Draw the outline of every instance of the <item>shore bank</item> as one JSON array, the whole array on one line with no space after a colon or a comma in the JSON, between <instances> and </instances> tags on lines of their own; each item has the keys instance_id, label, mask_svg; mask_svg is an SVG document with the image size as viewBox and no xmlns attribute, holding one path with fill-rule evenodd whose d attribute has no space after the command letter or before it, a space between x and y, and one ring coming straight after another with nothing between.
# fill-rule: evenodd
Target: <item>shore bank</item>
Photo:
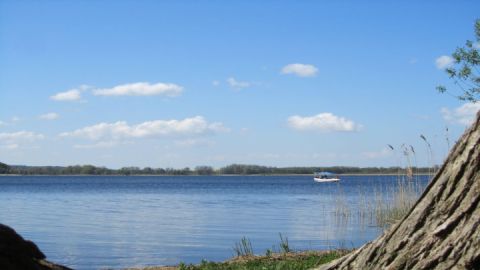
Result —
<instances>
[{"instance_id":1,"label":"shore bank","mask_svg":"<svg viewBox=\"0 0 480 270\"><path fill-rule=\"evenodd\" d=\"M293 269L300 270L307 269L328 263L352 251L349 250L333 250L331 251L307 251L299 252L275 253L259 256L239 256L223 262L215 262L203 261L199 264L195 265L191 264L188 265L181 263L175 266L155 266L135 268L127 268L124 270L229 270L252 269L272 270L289 269Z\"/></svg>"}]
</instances>

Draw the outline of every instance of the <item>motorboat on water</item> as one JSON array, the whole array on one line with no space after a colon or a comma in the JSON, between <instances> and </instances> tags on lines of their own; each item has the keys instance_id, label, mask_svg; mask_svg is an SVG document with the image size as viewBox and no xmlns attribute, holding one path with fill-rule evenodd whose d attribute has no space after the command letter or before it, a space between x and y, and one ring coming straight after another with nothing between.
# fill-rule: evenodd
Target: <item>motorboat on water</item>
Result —
<instances>
[{"instance_id":1,"label":"motorboat on water","mask_svg":"<svg viewBox=\"0 0 480 270\"><path fill-rule=\"evenodd\" d=\"M336 174L328 172L315 172L314 175L314 181L317 182L336 182L340 181L340 179Z\"/></svg>"}]
</instances>

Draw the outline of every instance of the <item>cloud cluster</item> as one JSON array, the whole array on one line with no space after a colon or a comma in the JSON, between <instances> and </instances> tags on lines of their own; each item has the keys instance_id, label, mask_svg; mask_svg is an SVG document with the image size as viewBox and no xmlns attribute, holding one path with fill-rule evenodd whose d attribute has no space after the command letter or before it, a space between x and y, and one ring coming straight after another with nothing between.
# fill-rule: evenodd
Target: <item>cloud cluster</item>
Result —
<instances>
[{"instance_id":1,"label":"cloud cluster","mask_svg":"<svg viewBox=\"0 0 480 270\"><path fill-rule=\"evenodd\" d=\"M246 88L251 86L251 84L250 82L242 81L237 81L235 78L231 77L226 80L229 85L233 88L238 89Z\"/></svg>"},{"instance_id":2,"label":"cloud cluster","mask_svg":"<svg viewBox=\"0 0 480 270\"><path fill-rule=\"evenodd\" d=\"M118 145L119 143L116 141L100 141L92 144L76 144L72 147L78 149L89 149L106 148L110 148Z\"/></svg>"},{"instance_id":3,"label":"cloud cluster","mask_svg":"<svg viewBox=\"0 0 480 270\"><path fill-rule=\"evenodd\" d=\"M8 144L0 144L0 148L3 149L11 150L19 148L19 145L15 143L12 143Z\"/></svg>"},{"instance_id":4,"label":"cloud cluster","mask_svg":"<svg viewBox=\"0 0 480 270\"><path fill-rule=\"evenodd\" d=\"M378 151L367 152L363 152L362 155L364 157L370 159L382 159L388 156L392 155L392 151L385 147L384 148Z\"/></svg>"},{"instance_id":5,"label":"cloud cluster","mask_svg":"<svg viewBox=\"0 0 480 270\"><path fill-rule=\"evenodd\" d=\"M205 120L202 116L196 116L191 118L187 118L182 120L161 120L149 121L134 125L129 125L124 121L120 121L113 123L100 123L95 125L89 126L69 132L65 132L60 134L61 137L73 137L84 138L92 140L105 140L110 139L117 140L121 139L155 137L162 136L181 135L185 136L198 135L227 131L223 124L218 122L210 123Z\"/></svg>"},{"instance_id":6,"label":"cloud cluster","mask_svg":"<svg viewBox=\"0 0 480 270\"><path fill-rule=\"evenodd\" d=\"M337 116L331 113L326 113L322 113L312 116L303 117L297 115L289 117L287 121L289 126L293 129L301 131L309 131L332 132L337 131L348 132L357 131L361 126L346 118Z\"/></svg>"},{"instance_id":7,"label":"cloud cluster","mask_svg":"<svg viewBox=\"0 0 480 270\"><path fill-rule=\"evenodd\" d=\"M24 141L33 141L41 139L45 138L44 137L44 135L28 131L18 131L20 132L6 133L0 133L0 140L11 141L23 140Z\"/></svg>"},{"instance_id":8,"label":"cloud cluster","mask_svg":"<svg viewBox=\"0 0 480 270\"><path fill-rule=\"evenodd\" d=\"M172 83L159 83L151 84L147 82L139 82L133 83L120 85L109 88L95 89L91 86L86 85L82 85L77 88L55 94L49 98L56 101L82 101L82 92L89 90L91 90L93 95L98 96L143 96L162 95L170 97L174 97L179 95L183 92L183 87Z\"/></svg>"},{"instance_id":9,"label":"cloud cluster","mask_svg":"<svg viewBox=\"0 0 480 270\"><path fill-rule=\"evenodd\" d=\"M39 116L39 119L46 120L54 120L59 118L59 115L57 113L51 112L49 113L43 114Z\"/></svg>"},{"instance_id":10,"label":"cloud cluster","mask_svg":"<svg viewBox=\"0 0 480 270\"><path fill-rule=\"evenodd\" d=\"M18 148L20 143L33 142L39 140L44 139L44 135L28 131L17 131L19 132L5 133L0 133L0 148L10 149L10 150Z\"/></svg>"},{"instance_id":11,"label":"cloud cluster","mask_svg":"<svg viewBox=\"0 0 480 270\"><path fill-rule=\"evenodd\" d=\"M81 91L78 89L72 89L67 91L58 93L50 97L52 100L59 101L77 101L81 99Z\"/></svg>"},{"instance_id":12,"label":"cloud cluster","mask_svg":"<svg viewBox=\"0 0 480 270\"><path fill-rule=\"evenodd\" d=\"M0 127L3 126L11 125L16 123L22 120L21 118L17 116L12 116L14 117L11 117L9 121L0 121Z\"/></svg>"},{"instance_id":13,"label":"cloud cluster","mask_svg":"<svg viewBox=\"0 0 480 270\"><path fill-rule=\"evenodd\" d=\"M312 77L316 75L318 71L318 70L315 66L307 64L293 63L295 64L289 64L283 67L281 71L282 74L292 74L301 77Z\"/></svg>"},{"instance_id":14,"label":"cloud cluster","mask_svg":"<svg viewBox=\"0 0 480 270\"><path fill-rule=\"evenodd\" d=\"M207 139L201 138L187 138L189 139L181 140L176 140L175 143L177 146L184 147L203 146L212 146L216 143L215 142Z\"/></svg>"},{"instance_id":15,"label":"cloud cluster","mask_svg":"<svg viewBox=\"0 0 480 270\"><path fill-rule=\"evenodd\" d=\"M451 110L447 108L442 108L441 111L443 117L447 122L454 123L467 126L472 124L476 115L477 112L480 111L480 103L466 103L457 108Z\"/></svg>"},{"instance_id":16,"label":"cloud cluster","mask_svg":"<svg viewBox=\"0 0 480 270\"><path fill-rule=\"evenodd\" d=\"M438 57L435 62L437 68L442 70L453 66L454 62L454 59L450 56L443 55L443 56Z\"/></svg>"},{"instance_id":17,"label":"cloud cluster","mask_svg":"<svg viewBox=\"0 0 480 270\"><path fill-rule=\"evenodd\" d=\"M98 89L93 89L93 94L99 96L140 96L163 95L171 97L180 95L183 91L183 87L172 83L161 83L151 84L147 82L138 82L134 83L119 85L112 88Z\"/></svg>"}]
</instances>

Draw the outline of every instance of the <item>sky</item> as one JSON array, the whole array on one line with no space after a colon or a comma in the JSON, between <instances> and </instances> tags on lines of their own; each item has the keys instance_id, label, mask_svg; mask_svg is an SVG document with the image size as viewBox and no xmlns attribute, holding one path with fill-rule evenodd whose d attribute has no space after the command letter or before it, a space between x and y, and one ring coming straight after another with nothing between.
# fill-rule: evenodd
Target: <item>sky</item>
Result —
<instances>
[{"instance_id":1,"label":"sky","mask_svg":"<svg viewBox=\"0 0 480 270\"><path fill-rule=\"evenodd\" d=\"M443 69L452 65L451 53L468 40L474 40L473 23L479 17L480 1L127 1L4 1L0 3L0 162L17 165L65 165L88 164L118 168L125 166L179 168L207 165L217 168L233 163L275 166L403 166L409 162L402 152L402 144L416 151L409 157L412 165L425 166L442 163L452 145L469 125L480 105L463 103L450 95L437 93L435 86L442 84L459 93ZM432 155L420 135L425 136L432 147Z\"/></svg>"}]
</instances>

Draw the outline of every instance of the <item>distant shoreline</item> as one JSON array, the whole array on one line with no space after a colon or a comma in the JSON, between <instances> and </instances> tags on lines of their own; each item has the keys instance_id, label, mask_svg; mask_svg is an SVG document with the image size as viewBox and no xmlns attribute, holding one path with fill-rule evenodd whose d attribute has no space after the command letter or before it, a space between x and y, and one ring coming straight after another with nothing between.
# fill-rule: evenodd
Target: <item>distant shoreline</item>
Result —
<instances>
[{"instance_id":1,"label":"distant shoreline","mask_svg":"<svg viewBox=\"0 0 480 270\"><path fill-rule=\"evenodd\" d=\"M299 166L281 167L275 167L258 165L238 164L233 164L218 168L214 168L211 166L202 166L179 168L125 167L117 169L113 169L91 165L57 166L39 166L9 165L0 162L0 174L19 175L65 175L78 176L82 175L115 176L211 176L267 176L265 175L274 176L311 175L315 172L328 172L339 175L400 175L409 172L415 174L423 174L427 175L439 168L437 166L429 167L411 167L407 168L397 167L364 167L342 166L326 166L304 167Z\"/></svg>"},{"instance_id":2,"label":"distant shoreline","mask_svg":"<svg viewBox=\"0 0 480 270\"><path fill-rule=\"evenodd\" d=\"M313 176L313 174L223 174L201 175L176 175L154 174L136 174L126 175L118 174L106 175L84 174L0 174L0 177L9 176L31 176L40 177L65 176L86 177L90 176L101 177L111 177L109 176L118 177L128 177L132 176L137 177L185 177L189 176L194 177L212 177L216 176L221 177L232 177L247 176L251 177L274 176ZM343 174L336 174L342 176L403 176L406 174L390 173L347 173ZM422 173L418 173L414 175L419 176L432 175L434 174Z\"/></svg>"}]
</instances>

